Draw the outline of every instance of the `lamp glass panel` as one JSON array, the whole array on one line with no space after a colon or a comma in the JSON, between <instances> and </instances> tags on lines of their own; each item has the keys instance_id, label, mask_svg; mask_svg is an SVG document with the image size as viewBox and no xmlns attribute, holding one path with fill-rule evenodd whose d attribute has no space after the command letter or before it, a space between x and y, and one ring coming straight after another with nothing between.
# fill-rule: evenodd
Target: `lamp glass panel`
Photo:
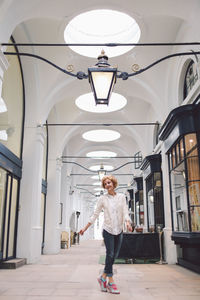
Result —
<instances>
[{"instance_id":1,"label":"lamp glass panel","mask_svg":"<svg viewBox=\"0 0 200 300\"><path fill-rule=\"evenodd\" d=\"M97 99L106 99L108 98L111 85L112 84L113 74L112 72L91 72L91 74Z\"/></svg>"}]
</instances>

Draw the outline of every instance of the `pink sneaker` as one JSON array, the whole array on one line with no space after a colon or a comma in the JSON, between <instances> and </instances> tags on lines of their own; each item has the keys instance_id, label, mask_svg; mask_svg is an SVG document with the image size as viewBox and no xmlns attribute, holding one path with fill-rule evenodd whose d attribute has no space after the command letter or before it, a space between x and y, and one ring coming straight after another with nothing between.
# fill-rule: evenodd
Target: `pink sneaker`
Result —
<instances>
[{"instance_id":1,"label":"pink sneaker","mask_svg":"<svg viewBox=\"0 0 200 300\"><path fill-rule=\"evenodd\" d=\"M103 292L107 292L107 284L106 280L103 279L102 276L101 277L97 279L100 285L101 291Z\"/></svg>"},{"instance_id":2,"label":"pink sneaker","mask_svg":"<svg viewBox=\"0 0 200 300\"><path fill-rule=\"evenodd\" d=\"M108 283L107 288L108 292L112 293L113 294L120 294L119 290L117 288L116 284L112 283L113 284Z\"/></svg>"}]
</instances>

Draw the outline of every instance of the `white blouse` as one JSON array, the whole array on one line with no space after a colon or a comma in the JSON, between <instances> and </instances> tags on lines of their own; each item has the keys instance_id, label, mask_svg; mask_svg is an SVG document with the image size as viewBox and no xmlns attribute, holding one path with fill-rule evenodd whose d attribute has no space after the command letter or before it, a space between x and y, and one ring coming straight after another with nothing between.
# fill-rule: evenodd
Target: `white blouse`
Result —
<instances>
[{"instance_id":1,"label":"white blouse","mask_svg":"<svg viewBox=\"0 0 200 300\"><path fill-rule=\"evenodd\" d=\"M127 207L125 195L120 193L116 193L114 196L107 194L100 196L95 210L89 221L92 225L97 218L102 210L104 211L104 218L103 229L104 229L108 232L114 235L117 235L121 233L123 229L124 222L127 221L131 221L128 212L128 207Z\"/></svg>"}]
</instances>

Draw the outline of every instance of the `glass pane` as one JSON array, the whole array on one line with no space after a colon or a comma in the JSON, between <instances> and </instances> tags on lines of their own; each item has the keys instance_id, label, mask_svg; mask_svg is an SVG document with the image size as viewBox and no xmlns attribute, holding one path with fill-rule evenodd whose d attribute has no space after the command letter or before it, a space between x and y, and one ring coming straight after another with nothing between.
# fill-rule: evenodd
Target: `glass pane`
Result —
<instances>
[{"instance_id":1,"label":"glass pane","mask_svg":"<svg viewBox=\"0 0 200 300\"><path fill-rule=\"evenodd\" d=\"M200 205L200 182L190 182L188 185L188 189L189 195L190 205Z\"/></svg>"},{"instance_id":2,"label":"glass pane","mask_svg":"<svg viewBox=\"0 0 200 300\"><path fill-rule=\"evenodd\" d=\"M148 203L147 201L148 209L148 217L149 229L152 233L154 231L155 227L155 223L154 208L154 196L153 189L148 192Z\"/></svg>"},{"instance_id":3,"label":"glass pane","mask_svg":"<svg viewBox=\"0 0 200 300\"><path fill-rule=\"evenodd\" d=\"M180 142L180 160L181 162L184 158L184 150L183 139L181 139Z\"/></svg>"},{"instance_id":4,"label":"glass pane","mask_svg":"<svg viewBox=\"0 0 200 300\"><path fill-rule=\"evenodd\" d=\"M8 256L9 257L13 257L14 253L15 248L14 250L15 233L16 217L17 203L17 199L18 181L15 179L13 179L12 191L11 208L10 221L9 238Z\"/></svg>"},{"instance_id":5,"label":"glass pane","mask_svg":"<svg viewBox=\"0 0 200 300\"><path fill-rule=\"evenodd\" d=\"M177 161L177 165L180 161L179 148L179 143L177 143L176 148L176 153Z\"/></svg>"},{"instance_id":6,"label":"glass pane","mask_svg":"<svg viewBox=\"0 0 200 300\"><path fill-rule=\"evenodd\" d=\"M171 151L168 155L169 167L170 171L172 168L172 156Z\"/></svg>"},{"instance_id":7,"label":"glass pane","mask_svg":"<svg viewBox=\"0 0 200 300\"><path fill-rule=\"evenodd\" d=\"M4 208L5 202L5 195L6 179L6 171L0 168L0 253L1 252L3 251L2 246L3 227Z\"/></svg>"},{"instance_id":8,"label":"glass pane","mask_svg":"<svg viewBox=\"0 0 200 300\"><path fill-rule=\"evenodd\" d=\"M172 209L174 225L174 230L177 231L189 231L188 222L188 215L187 196L186 192L185 173L185 169L184 162L177 167L177 168L172 171L170 175L171 177L171 184L172 204Z\"/></svg>"},{"instance_id":9,"label":"glass pane","mask_svg":"<svg viewBox=\"0 0 200 300\"><path fill-rule=\"evenodd\" d=\"M155 172L154 175L154 187L161 187L161 173L159 172Z\"/></svg>"},{"instance_id":10,"label":"glass pane","mask_svg":"<svg viewBox=\"0 0 200 300\"><path fill-rule=\"evenodd\" d=\"M7 193L7 197L5 205L6 205L6 211L5 222L4 237L4 241L3 254L3 258L7 258L7 248L8 234L9 214L8 216L9 212L9 204L10 194L11 182L11 178L12 177L8 176L8 180Z\"/></svg>"},{"instance_id":11,"label":"glass pane","mask_svg":"<svg viewBox=\"0 0 200 300\"><path fill-rule=\"evenodd\" d=\"M190 211L191 215L191 224L192 230L193 232L200 231L200 207L191 207Z\"/></svg>"},{"instance_id":12,"label":"glass pane","mask_svg":"<svg viewBox=\"0 0 200 300\"><path fill-rule=\"evenodd\" d=\"M185 135L185 143L186 151L186 155L188 155L188 153L192 150L190 149L194 148L197 144L196 134L194 133L190 134Z\"/></svg>"},{"instance_id":13,"label":"glass pane","mask_svg":"<svg viewBox=\"0 0 200 300\"><path fill-rule=\"evenodd\" d=\"M140 214L139 221L140 225L144 225L144 212L143 197L143 190L140 190L139 193L139 216Z\"/></svg>"},{"instance_id":14,"label":"glass pane","mask_svg":"<svg viewBox=\"0 0 200 300\"><path fill-rule=\"evenodd\" d=\"M0 111L0 142L2 143L17 156L20 157L21 153L21 139L22 129L23 107L23 94L21 74L19 63L17 56L13 55L14 56L6 56L9 61L9 67L5 73L4 73L2 89L2 101L4 109ZM16 52L14 47L10 46L7 49L7 51Z\"/></svg>"},{"instance_id":15,"label":"glass pane","mask_svg":"<svg viewBox=\"0 0 200 300\"><path fill-rule=\"evenodd\" d=\"M191 157L187 158L187 162L188 176L188 181L196 180L200 180L200 175L199 164L199 160L197 156L195 157Z\"/></svg>"},{"instance_id":16,"label":"glass pane","mask_svg":"<svg viewBox=\"0 0 200 300\"><path fill-rule=\"evenodd\" d=\"M173 169L176 165L175 154L175 148L173 148L172 151L172 167Z\"/></svg>"},{"instance_id":17,"label":"glass pane","mask_svg":"<svg viewBox=\"0 0 200 300\"><path fill-rule=\"evenodd\" d=\"M136 202L136 226L139 226L140 224L139 211L139 202Z\"/></svg>"}]
</instances>

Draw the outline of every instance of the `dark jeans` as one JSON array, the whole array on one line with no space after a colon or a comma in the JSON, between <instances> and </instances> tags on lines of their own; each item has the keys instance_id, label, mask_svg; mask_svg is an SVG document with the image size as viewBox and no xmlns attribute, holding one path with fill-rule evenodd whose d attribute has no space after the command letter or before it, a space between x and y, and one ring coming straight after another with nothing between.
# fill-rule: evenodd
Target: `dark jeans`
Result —
<instances>
[{"instance_id":1,"label":"dark jeans","mask_svg":"<svg viewBox=\"0 0 200 300\"><path fill-rule=\"evenodd\" d=\"M123 232L122 232L118 235L113 235L109 233L105 230L103 230L103 236L106 249L106 257L105 264L104 273L106 273L108 277L112 277L113 275L113 266L115 258L117 258L118 255L120 250L123 238Z\"/></svg>"}]
</instances>

